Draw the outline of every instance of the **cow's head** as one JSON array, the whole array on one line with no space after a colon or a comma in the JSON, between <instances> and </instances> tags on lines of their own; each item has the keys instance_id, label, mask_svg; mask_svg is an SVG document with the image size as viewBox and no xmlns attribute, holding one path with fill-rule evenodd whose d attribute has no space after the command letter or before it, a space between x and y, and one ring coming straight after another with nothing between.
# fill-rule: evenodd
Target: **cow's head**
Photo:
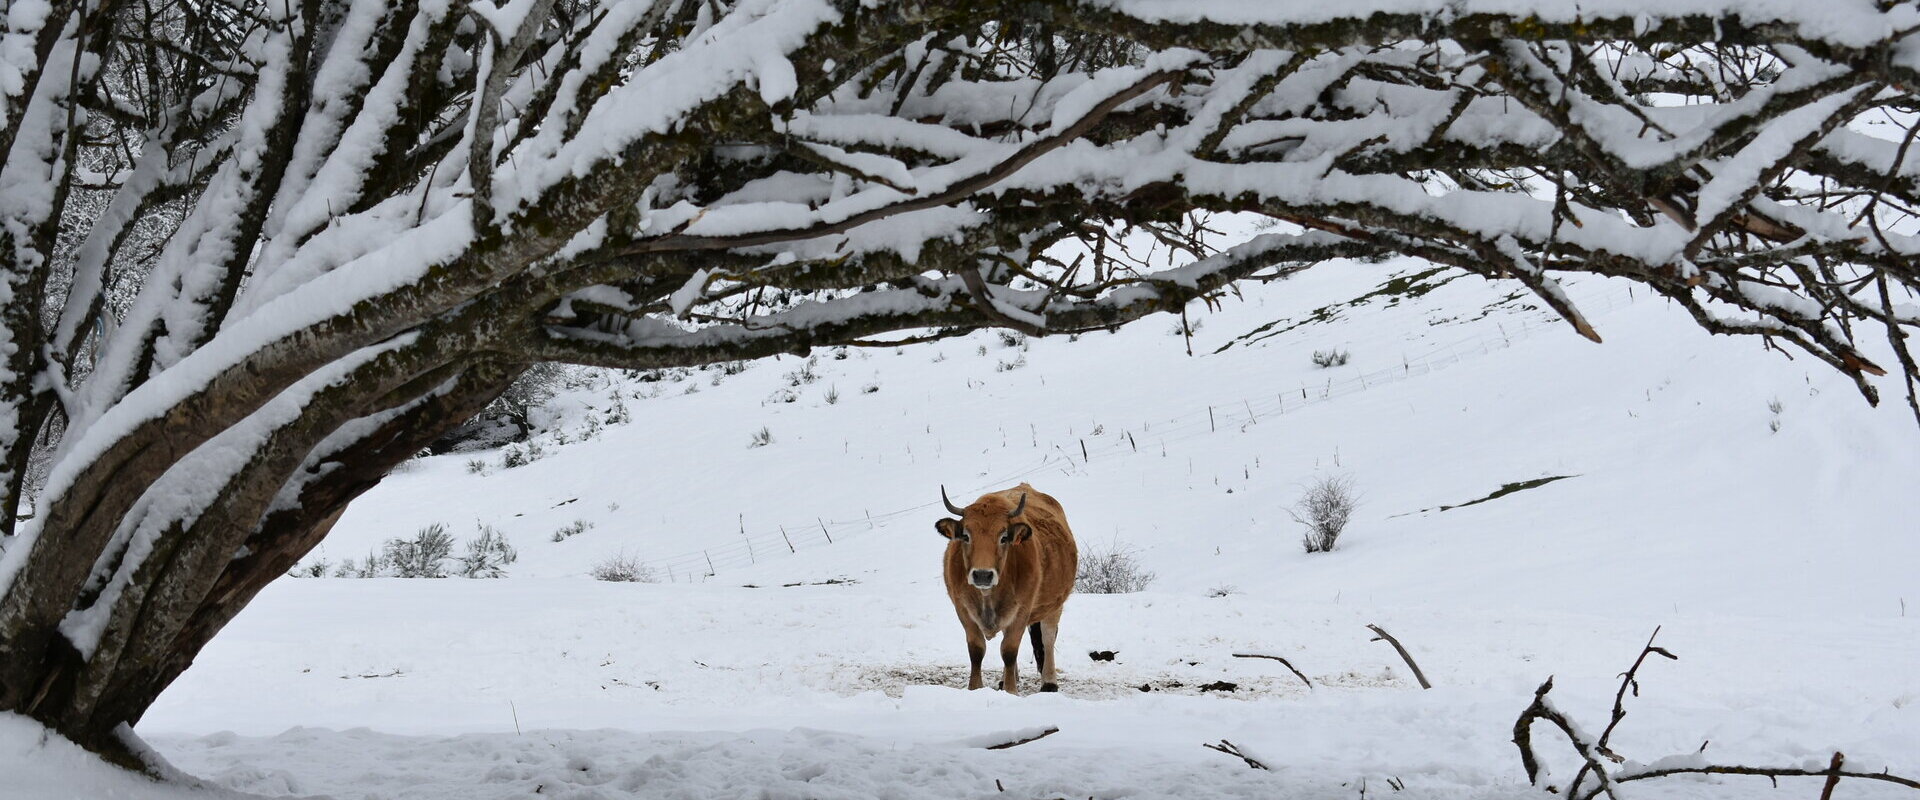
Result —
<instances>
[{"instance_id":1,"label":"cow's head","mask_svg":"<svg viewBox=\"0 0 1920 800\"><path fill-rule=\"evenodd\" d=\"M1032 528L1020 519L1028 497L1023 493L1009 511L1004 500L995 494L982 498L967 509L956 507L948 498L942 486L941 495L947 510L959 519L941 519L936 522L938 532L958 547L963 564L967 565L966 580L980 591L990 590L998 584L1006 556L1013 547L1028 541L1032 538Z\"/></svg>"}]
</instances>

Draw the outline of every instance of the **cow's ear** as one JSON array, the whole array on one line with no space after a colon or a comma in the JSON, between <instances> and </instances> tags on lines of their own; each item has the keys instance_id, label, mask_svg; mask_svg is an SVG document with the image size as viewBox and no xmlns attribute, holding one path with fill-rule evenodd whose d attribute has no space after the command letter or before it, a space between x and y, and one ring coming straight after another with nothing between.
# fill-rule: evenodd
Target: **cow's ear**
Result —
<instances>
[{"instance_id":1,"label":"cow's ear","mask_svg":"<svg viewBox=\"0 0 1920 800\"><path fill-rule=\"evenodd\" d=\"M1031 538L1032 534L1032 529L1028 524L1021 522L1014 522L1009 527L1009 532L1016 542L1024 542Z\"/></svg>"},{"instance_id":2,"label":"cow's ear","mask_svg":"<svg viewBox=\"0 0 1920 800\"><path fill-rule=\"evenodd\" d=\"M936 529L944 538L953 539L959 531L961 521L956 519L947 518L937 519L935 525Z\"/></svg>"}]
</instances>

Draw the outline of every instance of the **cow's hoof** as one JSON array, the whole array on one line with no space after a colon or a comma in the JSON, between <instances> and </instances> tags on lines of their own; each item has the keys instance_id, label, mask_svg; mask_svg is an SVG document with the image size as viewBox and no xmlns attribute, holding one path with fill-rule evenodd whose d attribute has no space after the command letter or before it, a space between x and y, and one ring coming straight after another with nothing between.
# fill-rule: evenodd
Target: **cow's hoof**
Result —
<instances>
[{"instance_id":1,"label":"cow's hoof","mask_svg":"<svg viewBox=\"0 0 1920 800\"><path fill-rule=\"evenodd\" d=\"M1044 692L1058 692L1059 690L1057 683L1044 683L1039 691Z\"/></svg>"}]
</instances>

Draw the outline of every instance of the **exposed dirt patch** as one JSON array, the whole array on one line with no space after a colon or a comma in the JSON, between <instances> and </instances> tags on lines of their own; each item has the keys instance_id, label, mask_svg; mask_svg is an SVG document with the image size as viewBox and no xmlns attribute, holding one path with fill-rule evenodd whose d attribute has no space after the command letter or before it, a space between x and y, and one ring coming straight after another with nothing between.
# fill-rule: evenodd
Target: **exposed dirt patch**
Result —
<instances>
[{"instance_id":1,"label":"exposed dirt patch","mask_svg":"<svg viewBox=\"0 0 1920 800\"><path fill-rule=\"evenodd\" d=\"M1237 672L1226 682L1216 670L1197 670L1191 675L1133 669L1105 664L1069 670L1063 666L1059 672L1060 693L1071 698L1102 700L1123 699L1145 693L1215 696L1246 700L1269 697L1302 695L1309 690L1290 674L1278 676ZM879 665L861 670L842 689L849 694L878 690L892 697L901 697L908 686L966 687L968 672L966 665L922 664ZM1391 676L1364 676L1348 673L1313 677L1315 683L1335 687L1392 686L1400 682ZM1020 694L1038 693L1040 684L1037 672L1022 664ZM999 669L983 667L983 676L988 688L998 687ZM1233 685L1233 690L1224 690L1223 685Z\"/></svg>"}]
</instances>

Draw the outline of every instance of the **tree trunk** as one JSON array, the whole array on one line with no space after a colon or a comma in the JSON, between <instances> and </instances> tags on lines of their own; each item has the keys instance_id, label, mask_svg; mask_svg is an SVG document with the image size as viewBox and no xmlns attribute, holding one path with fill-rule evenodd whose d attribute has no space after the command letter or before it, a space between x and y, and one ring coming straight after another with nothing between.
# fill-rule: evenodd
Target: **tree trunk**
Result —
<instances>
[{"instance_id":1,"label":"tree trunk","mask_svg":"<svg viewBox=\"0 0 1920 800\"><path fill-rule=\"evenodd\" d=\"M374 487L391 468L417 453L438 435L478 413L524 369L523 365L484 362L449 377L438 371L427 378L445 389L409 403L343 447L301 464L297 471L320 478L297 486L299 504L257 517L254 526L225 533L244 542L239 556L228 559L171 559L168 568L136 571L146 576L138 586L128 586L122 596L137 592L149 598L191 592L188 605L157 607L151 603L118 603L108 627L131 630L116 658L103 649L84 659L67 637L56 632L46 640L45 658L28 670L11 669L32 689L10 701L8 707L40 722L83 747L125 767L153 772L139 748L130 745L124 727L138 722L160 693L188 668L204 645L271 581L282 576L325 537L353 499ZM185 530L169 538L176 547L186 544ZM281 479L282 486L301 477L296 475Z\"/></svg>"}]
</instances>

